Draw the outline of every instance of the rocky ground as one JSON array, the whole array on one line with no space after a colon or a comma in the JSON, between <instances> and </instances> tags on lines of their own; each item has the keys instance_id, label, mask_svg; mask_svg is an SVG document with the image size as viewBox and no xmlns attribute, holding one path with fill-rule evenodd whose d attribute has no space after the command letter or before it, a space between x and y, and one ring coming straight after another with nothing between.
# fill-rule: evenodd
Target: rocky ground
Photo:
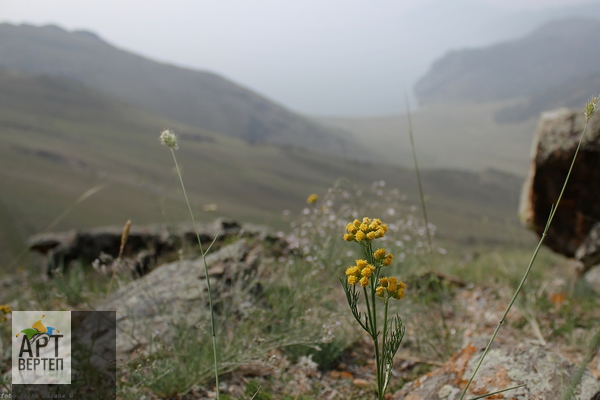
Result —
<instances>
[{"instance_id":1,"label":"rocky ground","mask_svg":"<svg viewBox=\"0 0 600 400\"><path fill-rule=\"evenodd\" d=\"M224 338L220 387L222 398L249 398L260 386L259 399L372 399L375 374L372 343L347 316L344 294L333 276L331 284L314 286L320 296L299 289L304 283L324 279L322 272L294 268L291 259L304 259L284 237L254 226L218 222L219 226L206 226L202 231L204 243L209 244L219 230L227 233L218 237L206 260L217 307L217 318L225 324L220 333ZM211 355L208 331L207 287L201 259L167 252L156 257L156 264L143 271L136 270L140 252L149 249L138 249L122 259L99 260L86 276L116 276L115 289L77 305L78 309L117 310L117 362L120 397L143 399L165 398L204 399L216 398L209 356L199 360L197 365L184 358L183 367L175 362L181 349ZM499 399L553 399L566 390L575 376L580 378L571 398L586 400L600 398L600 358L597 354L600 313L597 301L600 269L595 268L571 287L567 284L569 267L562 265L527 289L508 316L469 390L469 398L515 386L525 386L489 397ZM505 281L494 284L476 284L448 273L412 272L406 279L408 290L400 310L408 331L396 357L388 399L458 399L488 341L501 318L512 294ZM172 375L179 372L184 374L195 368L199 369L182 385ZM21 285L24 291L31 290L31 281L18 279L10 282L10 286ZM288 349L307 348L311 341L322 350L292 352ZM45 281L59 281L70 273L66 271ZM329 343L343 344L343 348L332 349ZM333 288L324 294L320 290L328 285ZM194 334L181 340L192 329ZM202 342L197 349L193 343Z\"/></svg>"}]
</instances>

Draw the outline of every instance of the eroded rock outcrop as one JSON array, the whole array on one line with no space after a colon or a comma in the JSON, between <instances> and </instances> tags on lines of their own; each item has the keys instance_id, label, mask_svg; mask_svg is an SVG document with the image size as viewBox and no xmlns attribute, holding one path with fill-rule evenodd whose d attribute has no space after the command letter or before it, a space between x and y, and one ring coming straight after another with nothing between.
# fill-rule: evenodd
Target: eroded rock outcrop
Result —
<instances>
[{"instance_id":1,"label":"eroded rock outcrop","mask_svg":"<svg viewBox=\"0 0 600 400\"><path fill-rule=\"evenodd\" d=\"M582 273L600 262L600 118L592 118L590 122L566 188L544 243L555 252L577 259L582 263ZM552 208L558 198L570 166L585 124L584 112L565 109L560 109L550 112L543 113L536 131L532 147L531 166L523 188L519 213L522 222L541 236Z\"/></svg>"},{"instance_id":2,"label":"eroded rock outcrop","mask_svg":"<svg viewBox=\"0 0 600 400\"><path fill-rule=\"evenodd\" d=\"M525 384L526 386L489 397L499 399L532 400L558 399L568 387L578 367L552 351L552 349L533 342L526 342L513 347L492 347L468 390L467 399L473 397ZM394 398L408 400L458 400L485 348L486 341L482 339L469 343L442 367L431 372L408 384L395 394ZM600 382L586 369L573 393L575 399L593 400L595 395L600 389Z\"/></svg>"},{"instance_id":3,"label":"eroded rock outcrop","mask_svg":"<svg viewBox=\"0 0 600 400\"><path fill-rule=\"evenodd\" d=\"M50 274L56 269L66 269L73 261L77 260L89 265L103 253L116 258L120 249L123 227L112 226L108 227L95 228L56 233L44 233L32 236L27 242L30 249L46 256L45 270ZM172 253L183 245L190 244L197 244L196 234L191 224L183 224L175 227L169 227L164 225L132 226L127 237L124 255L132 260L132 267L139 276L149 272L149 265L154 264L157 258L167 253ZM240 224L234 221L218 220L210 224L199 224L198 228L203 245L208 246L218 234L218 240L222 241L241 232L242 228Z\"/></svg>"}]
</instances>

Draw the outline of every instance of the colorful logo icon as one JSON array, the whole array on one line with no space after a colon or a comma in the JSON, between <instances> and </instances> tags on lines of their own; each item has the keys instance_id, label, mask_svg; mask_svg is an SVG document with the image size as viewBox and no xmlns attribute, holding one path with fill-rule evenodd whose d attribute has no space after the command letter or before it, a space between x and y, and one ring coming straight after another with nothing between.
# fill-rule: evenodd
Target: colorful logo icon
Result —
<instances>
[{"instance_id":1,"label":"colorful logo icon","mask_svg":"<svg viewBox=\"0 0 600 400\"><path fill-rule=\"evenodd\" d=\"M33 324L31 328L24 329L19 333L16 334L17 339L19 337L20 333L24 333L27 337L28 340L31 344L44 337L48 339L52 335L55 330L58 334L60 331L55 328L51 327L45 327L41 321L39 320ZM42 319L46 316L42 315Z\"/></svg>"}]
</instances>

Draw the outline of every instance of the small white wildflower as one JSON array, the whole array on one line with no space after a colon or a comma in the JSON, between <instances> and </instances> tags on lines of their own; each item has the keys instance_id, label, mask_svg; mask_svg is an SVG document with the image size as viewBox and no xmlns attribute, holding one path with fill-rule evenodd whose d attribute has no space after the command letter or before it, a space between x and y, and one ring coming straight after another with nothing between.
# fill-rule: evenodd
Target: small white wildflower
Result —
<instances>
[{"instance_id":1,"label":"small white wildflower","mask_svg":"<svg viewBox=\"0 0 600 400\"><path fill-rule=\"evenodd\" d=\"M308 355L310 356L300 356L297 362L297 365L299 369L307 373L314 372L316 372L318 368L318 364L313 361L312 359L312 355Z\"/></svg>"},{"instance_id":2,"label":"small white wildflower","mask_svg":"<svg viewBox=\"0 0 600 400\"><path fill-rule=\"evenodd\" d=\"M166 129L161 132L160 136L160 140L163 145L165 145L170 148L173 149L177 150L178 149L177 138L176 134L171 130L170 129Z\"/></svg>"}]
</instances>

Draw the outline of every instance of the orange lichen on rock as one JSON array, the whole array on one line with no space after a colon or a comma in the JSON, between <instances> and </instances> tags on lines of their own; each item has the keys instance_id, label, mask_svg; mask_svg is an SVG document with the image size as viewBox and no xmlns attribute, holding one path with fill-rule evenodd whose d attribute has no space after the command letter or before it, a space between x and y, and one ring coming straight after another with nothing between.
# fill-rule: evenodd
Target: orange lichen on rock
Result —
<instances>
[{"instance_id":1,"label":"orange lichen on rock","mask_svg":"<svg viewBox=\"0 0 600 400\"><path fill-rule=\"evenodd\" d=\"M463 388L467 384L467 379L464 379L465 370L468 363L473 356L478 352L478 348L471 343L470 343L458 353L451 358L446 367L446 373L454 373L456 377L454 382L456 386Z\"/></svg>"},{"instance_id":2,"label":"orange lichen on rock","mask_svg":"<svg viewBox=\"0 0 600 400\"><path fill-rule=\"evenodd\" d=\"M514 384L508 376L507 370L501 365L497 367L497 372L492 376L486 376L481 379L479 383L483 386L479 387L472 387L471 392L475 395L481 395L513 386ZM501 393L497 394L486 397L488 399L505 399L506 397Z\"/></svg>"}]
</instances>

